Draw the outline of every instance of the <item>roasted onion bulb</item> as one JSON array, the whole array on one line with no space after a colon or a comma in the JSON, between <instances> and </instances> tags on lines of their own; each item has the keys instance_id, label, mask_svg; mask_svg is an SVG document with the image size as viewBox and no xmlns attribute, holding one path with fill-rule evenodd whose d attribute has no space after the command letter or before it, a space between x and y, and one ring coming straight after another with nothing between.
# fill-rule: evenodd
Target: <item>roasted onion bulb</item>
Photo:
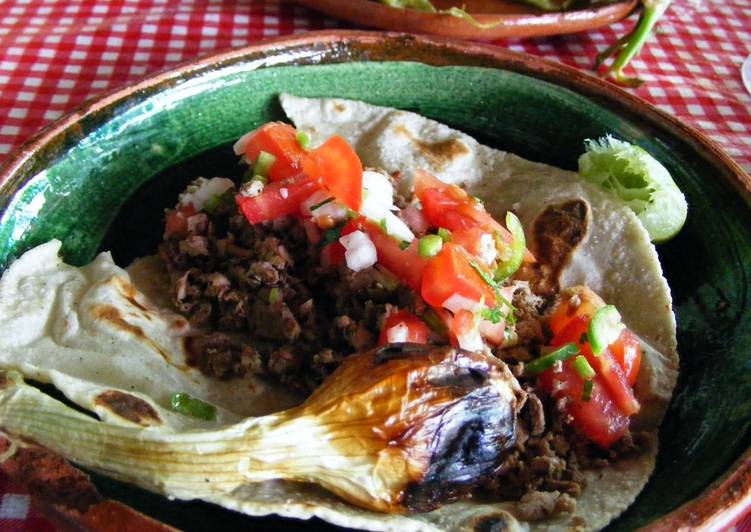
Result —
<instances>
[{"instance_id":1,"label":"roasted onion bulb","mask_svg":"<svg viewBox=\"0 0 751 532\"><path fill-rule=\"evenodd\" d=\"M300 406L268 416L248 419L223 429L174 433L151 427L122 426L100 421L72 409L23 382L17 373L8 373L0 382L0 423L8 434L26 437L88 468L176 497L188 499L216 496L248 483L277 479L318 484L349 502L371 510L386 512L426 511L436 507L462 489L471 486L496 469L515 440L516 419L525 395L504 363L492 357L443 347L408 344L394 344L350 357Z\"/></svg>"}]
</instances>

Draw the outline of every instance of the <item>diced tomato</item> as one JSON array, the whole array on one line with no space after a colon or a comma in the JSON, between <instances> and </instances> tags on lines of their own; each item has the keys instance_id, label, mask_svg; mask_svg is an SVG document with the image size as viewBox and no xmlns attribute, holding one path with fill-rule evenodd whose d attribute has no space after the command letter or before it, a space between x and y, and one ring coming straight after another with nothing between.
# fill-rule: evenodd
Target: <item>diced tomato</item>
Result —
<instances>
[{"instance_id":1,"label":"diced tomato","mask_svg":"<svg viewBox=\"0 0 751 532\"><path fill-rule=\"evenodd\" d=\"M509 231L498 222L486 211L481 203L467 194L464 190L455 185L444 183L425 171L417 170L415 176L414 191L422 205L424 215L430 224L436 227L443 227L453 232L477 227L487 233L494 234L498 232L507 243L513 240ZM524 262L534 262L534 256L527 250L524 258Z\"/></svg>"},{"instance_id":2,"label":"diced tomato","mask_svg":"<svg viewBox=\"0 0 751 532\"><path fill-rule=\"evenodd\" d=\"M599 376L594 377L591 396L589 401L583 401L584 381L572 366L570 360L564 363L558 373L551 368L538 376L538 382L541 388L555 397L563 397L567 399L566 410L568 414L572 416L574 428L590 440L603 448L607 448L624 435L629 425L629 417L619 410Z\"/></svg>"},{"instance_id":3,"label":"diced tomato","mask_svg":"<svg viewBox=\"0 0 751 532\"><path fill-rule=\"evenodd\" d=\"M292 214L299 209L300 203L317 189L318 185L310 180L306 174L298 174L297 176L269 183L258 196L248 197L240 195L236 196L236 201L249 223L254 224Z\"/></svg>"},{"instance_id":4,"label":"diced tomato","mask_svg":"<svg viewBox=\"0 0 751 532\"><path fill-rule=\"evenodd\" d=\"M574 294L562 301L556 309L549 321L549 326L553 334L557 334L575 317L579 316L588 317L592 317L598 309L605 306L605 303L597 294L587 287L579 287ZM571 303L572 297L576 297L577 301L576 307Z\"/></svg>"},{"instance_id":5,"label":"diced tomato","mask_svg":"<svg viewBox=\"0 0 751 532\"><path fill-rule=\"evenodd\" d=\"M435 307L442 307L444 302L453 295L458 295L475 302L479 302L484 299L484 304L491 307L495 304L495 295L493 289L480 276L470 263L474 260L462 247L452 243L446 243L442 249L430 262L424 270L421 292L423 299L429 304ZM483 267L478 262L478 267Z\"/></svg>"},{"instance_id":6,"label":"diced tomato","mask_svg":"<svg viewBox=\"0 0 751 532\"><path fill-rule=\"evenodd\" d=\"M624 329L618 339L614 343L609 346L609 350L624 372L628 383L633 387L638 377L642 355L641 347L637 338L629 329Z\"/></svg>"},{"instance_id":7,"label":"diced tomato","mask_svg":"<svg viewBox=\"0 0 751 532\"><path fill-rule=\"evenodd\" d=\"M588 327L591 317L576 316L551 341L551 346L558 347L568 343L576 343L579 348L597 374L609 391L618 408L627 416L633 415L639 411L640 406L636 398L623 370L612 355L610 349L606 349L598 356L593 355L587 336Z\"/></svg>"},{"instance_id":8,"label":"diced tomato","mask_svg":"<svg viewBox=\"0 0 751 532\"><path fill-rule=\"evenodd\" d=\"M270 181L276 181L288 178L303 173L309 176L317 175L317 165L308 152L302 149L297 139L297 131L293 126L280 122L271 122L262 126L250 135L245 146L245 157L251 165L255 162L262 150L276 157L275 161L270 170L268 177Z\"/></svg>"},{"instance_id":9,"label":"diced tomato","mask_svg":"<svg viewBox=\"0 0 751 532\"><path fill-rule=\"evenodd\" d=\"M451 235L451 242L461 246L470 254L477 257L481 255L481 241L482 235L488 233L477 227L469 227L471 228L462 229L453 231Z\"/></svg>"},{"instance_id":10,"label":"diced tomato","mask_svg":"<svg viewBox=\"0 0 751 532\"><path fill-rule=\"evenodd\" d=\"M324 246L321 250L321 263L326 267L336 267L345 262L345 248L340 242L335 242Z\"/></svg>"},{"instance_id":11,"label":"diced tomato","mask_svg":"<svg viewBox=\"0 0 751 532\"><path fill-rule=\"evenodd\" d=\"M414 205L408 204L405 208L401 210L400 216L415 235L421 236L427 232L429 228L429 225L421 210L417 209Z\"/></svg>"},{"instance_id":12,"label":"diced tomato","mask_svg":"<svg viewBox=\"0 0 751 532\"><path fill-rule=\"evenodd\" d=\"M164 238L185 238L188 234L188 218L196 214L195 208L191 204L184 206L180 206L170 211L167 215L165 222L165 227Z\"/></svg>"},{"instance_id":13,"label":"diced tomato","mask_svg":"<svg viewBox=\"0 0 751 532\"><path fill-rule=\"evenodd\" d=\"M454 315L449 328L449 335L451 343L456 347L461 347L462 339L466 339L472 335L478 333L474 330L476 326L475 317L473 313L467 310L461 309Z\"/></svg>"},{"instance_id":14,"label":"diced tomato","mask_svg":"<svg viewBox=\"0 0 751 532\"><path fill-rule=\"evenodd\" d=\"M489 343L493 345L502 345L505 340L505 322L503 319L496 324L489 320L483 319L479 323L479 330L482 337Z\"/></svg>"},{"instance_id":15,"label":"diced tomato","mask_svg":"<svg viewBox=\"0 0 751 532\"><path fill-rule=\"evenodd\" d=\"M385 233L379 226L361 216L350 222L351 226L367 233L377 250L377 262L412 289L419 292L422 286L423 272L428 264L428 260L419 256L417 248L418 244L416 239L406 249L402 250L398 241Z\"/></svg>"},{"instance_id":16,"label":"diced tomato","mask_svg":"<svg viewBox=\"0 0 751 532\"><path fill-rule=\"evenodd\" d=\"M430 329L422 320L412 313L406 310L400 310L389 315L386 320L380 335L378 345L384 345L389 343L388 336L388 331L394 327L402 325L406 328L406 342L425 344L428 340Z\"/></svg>"},{"instance_id":17,"label":"diced tomato","mask_svg":"<svg viewBox=\"0 0 751 532\"><path fill-rule=\"evenodd\" d=\"M318 165L316 176L327 190L339 201L353 210L359 211L362 205L362 177L363 169L361 161L349 143L340 136L333 136L309 154Z\"/></svg>"},{"instance_id":18,"label":"diced tomato","mask_svg":"<svg viewBox=\"0 0 751 532\"><path fill-rule=\"evenodd\" d=\"M263 125L251 134L246 143L245 152L246 159L252 164L263 150L276 158L269 172L269 180L273 182L304 174L328 190L340 202L356 211L360 209L362 201L362 165L358 156L346 140L339 136L333 136L316 149L309 151L302 149L297 138L297 130L291 125L279 122L274 122Z\"/></svg>"},{"instance_id":19,"label":"diced tomato","mask_svg":"<svg viewBox=\"0 0 751 532\"><path fill-rule=\"evenodd\" d=\"M316 245L320 242L321 238L321 234L319 228L309 219L302 219L301 223L306 234L307 238L310 244Z\"/></svg>"}]
</instances>

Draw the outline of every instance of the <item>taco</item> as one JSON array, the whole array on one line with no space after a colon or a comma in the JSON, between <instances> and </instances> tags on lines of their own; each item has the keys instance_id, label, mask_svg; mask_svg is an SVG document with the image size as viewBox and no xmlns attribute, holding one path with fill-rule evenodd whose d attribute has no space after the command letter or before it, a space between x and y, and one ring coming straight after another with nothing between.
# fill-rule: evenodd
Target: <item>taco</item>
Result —
<instances>
[{"instance_id":1,"label":"taco","mask_svg":"<svg viewBox=\"0 0 751 532\"><path fill-rule=\"evenodd\" d=\"M244 176L196 180L167 213L160 252L121 270L106 252L81 269L63 264L57 240L30 250L8 268L0 283L0 425L16 446L39 444L83 466L174 498L204 500L250 515L276 514L303 519L316 516L338 525L373 530L406 530L602 528L631 504L654 470L658 428L676 381L678 362L670 293L648 234L628 207L575 174L484 146L467 135L413 113L340 99L311 99L281 95L282 107L295 125L269 123L239 139L234 148L248 166Z\"/></svg>"}]
</instances>

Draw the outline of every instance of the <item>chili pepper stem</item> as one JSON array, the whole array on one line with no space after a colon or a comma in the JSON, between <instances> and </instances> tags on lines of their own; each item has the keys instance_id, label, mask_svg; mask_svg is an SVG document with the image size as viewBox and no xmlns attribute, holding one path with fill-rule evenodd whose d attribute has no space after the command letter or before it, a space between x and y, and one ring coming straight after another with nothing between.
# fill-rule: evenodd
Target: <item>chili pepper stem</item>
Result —
<instances>
[{"instance_id":1,"label":"chili pepper stem","mask_svg":"<svg viewBox=\"0 0 751 532\"><path fill-rule=\"evenodd\" d=\"M626 76L622 71L639 52L650 36L655 25L670 5L671 0L643 0L643 10L637 23L633 30L619 39L616 43L597 56L595 69L611 56L618 53L611 66L607 69L606 74L612 77L617 83L628 86L637 87L642 84L643 80Z\"/></svg>"}]
</instances>

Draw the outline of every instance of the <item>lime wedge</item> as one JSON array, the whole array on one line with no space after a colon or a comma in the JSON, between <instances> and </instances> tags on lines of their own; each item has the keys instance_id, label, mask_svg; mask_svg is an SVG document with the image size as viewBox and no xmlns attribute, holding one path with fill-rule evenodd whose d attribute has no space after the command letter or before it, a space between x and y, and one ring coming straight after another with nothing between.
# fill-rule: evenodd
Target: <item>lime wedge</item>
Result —
<instances>
[{"instance_id":1,"label":"lime wedge","mask_svg":"<svg viewBox=\"0 0 751 532\"><path fill-rule=\"evenodd\" d=\"M596 140L585 140L585 146L587 151L578 158L579 174L586 179L601 186L623 200L638 217L654 242L661 242L673 237L682 227L687 217L687 204L684 196L673 180L666 168L642 148L609 136Z\"/></svg>"}]
</instances>

